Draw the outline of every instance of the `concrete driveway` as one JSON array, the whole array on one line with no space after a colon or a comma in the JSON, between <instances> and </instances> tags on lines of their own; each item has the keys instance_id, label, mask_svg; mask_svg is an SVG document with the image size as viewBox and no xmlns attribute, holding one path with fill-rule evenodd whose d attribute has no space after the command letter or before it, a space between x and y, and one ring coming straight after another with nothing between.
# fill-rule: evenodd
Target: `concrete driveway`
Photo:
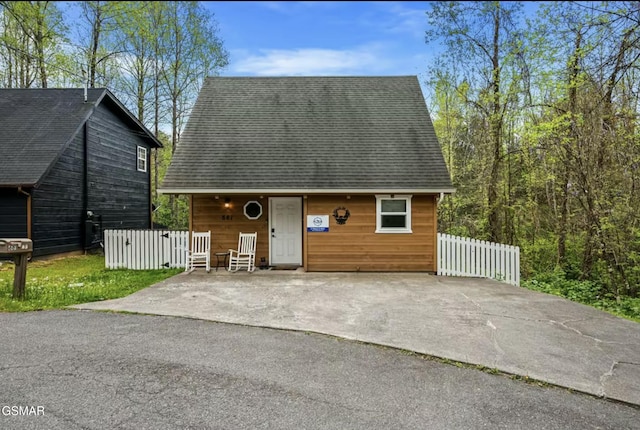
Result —
<instances>
[{"instance_id":1,"label":"concrete driveway","mask_svg":"<svg viewBox=\"0 0 640 430\"><path fill-rule=\"evenodd\" d=\"M75 305L74 309L123 311L185 317L253 326L316 332L364 342L383 345L482 366L603 397L640 405L640 324L557 297L485 279L453 278L417 273L308 273L297 271L257 271L253 273L199 272L181 274L121 299Z\"/></svg>"}]
</instances>

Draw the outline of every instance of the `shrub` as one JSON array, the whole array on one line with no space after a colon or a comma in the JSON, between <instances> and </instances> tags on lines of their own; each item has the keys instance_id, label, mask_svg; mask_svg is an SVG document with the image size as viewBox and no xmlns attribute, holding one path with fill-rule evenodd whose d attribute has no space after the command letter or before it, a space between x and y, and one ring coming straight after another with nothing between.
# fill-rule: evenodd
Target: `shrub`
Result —
<instances>
[{"instance_id":1,"label":"shrub","mask_svg":"<svg viewBox=\"0 0 640 430\"><path fill-rule=\"evenodd\" d=\"M608 292L605 286L598 282L591 280L584 280L568 279L565 273L561 270L557 268L552 271L539 273L533 277L522 281L521 286L525 288L559 296L612 313L616 315L640 322L640 298L618 297Z\"/></svg>"}]
</instances>

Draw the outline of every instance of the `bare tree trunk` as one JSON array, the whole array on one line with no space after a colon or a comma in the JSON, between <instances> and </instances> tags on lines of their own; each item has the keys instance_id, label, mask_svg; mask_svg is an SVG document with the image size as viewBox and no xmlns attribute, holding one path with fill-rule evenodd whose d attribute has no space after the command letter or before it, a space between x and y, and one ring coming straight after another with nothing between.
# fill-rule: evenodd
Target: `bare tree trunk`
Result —
<instances>
[{"instance_id":1,"label":"bare tree trunk","mask_svg":"<svg viewBox=\"0 0 640 430\"><path fill-rule=\"evenodd\" d=\"M558 263L561 268L566 269L567 264L566 257L566 243L569 212L568 213L570 178L570 164L571 154L570 143L558 143L563 146L559 150L562 163L562 183L560 206L560 218L557 231L558 239L557 253L558 259ZM580 67L579 63L582 38L582 34L579 30L576 35L573 54L568 65L568 91L570 122L570 129L568 134L572 138L574 142L578 142L579 138L578 127L576 123L576 115L578 107L577 96L578 75L580 71Z\"/></svg>"},{"instance_id":2,"label":"bare tree trunk","mask_svg":"<svg viewBox=\"0 0 640 430\"><path fill-rule=\"evenodd\" d=\"M492 63L492 86L491 90L492 100L492 110L490 120L490 132L493 148L493 153L488 191L488 215L490 240L496 242L501 242L502 236L500 216L500 212L499 195L498 191L502 158L502 121L500 97L500 68L499 54L500 42L499 38L501 11L499 4L498 4L494 18L493 48Z\"/></svg>"},{"instance_id":3,"label":"bare tree trunk","mask_svg":"<svg viewBox=\"0 0 640 430\"><path fill-rule=\"evenodd\" d=\"M599 217L598 217L592 196L587 195L586 200L587 218L586 216L587 224L587 228L582 263L582 270L581 277L586 280L590 277L594 261L594 255L597 248L598 240L598 233Z\"/></svg>"},{"instance_id":4,"label":"bare tree trunk","mask_svg":"<svg viewBox=\"0 0 640 430\"><path fill-rule=\"evenodd\" d=\"M44 27L44 17L40 10L38 10L37 13L35 34L34 35L34 42L36 50L39 73L41 85L42 88L47 88L47 74L45 62L44 43L43 29Z\"/></svg>"},{"instance_id":5,"label":"bare tree trunk","mask_svg":"<svg viewBox=\"0 0 640 430\"><path fill-rule=\"evenodd\" d=\"M98 3L94 11L95 15L95 19L92 24L93 24L92 31L92 43L90 48L89 59L89 85L91 88L95 88L96 80L97 54L99 46L99 42L101 30L102 17L101 16L101 10Z\"/></svg>"},{"instance_id":6,"label":"bare tree trunk","mask_svg":"<svg viewBox=\"0 0 640 430\"><path fill-rule=\"evenodd\" d=\"M565 162L564 174L562 180L562 186L560 200L560 218L558 226L557 264L562 268L565 269L567 264L566 257L566 247L567 229L569 212L568 209L568 198L569 188L568 167Z\"/></svg>"},{"instance_id":7,"label":"bare tree trunk","mask_svg":"<svg viewBox=\"0 0 640 430\"><path fill-rule=\"evenodd\" d=\"M153 87L154 95L154 132L156 136L159 136L160 110L159 88L160 84L159 65L159 46L156 38L154 49L155 49L154 62L154 89ZM154 170L155 198L158 199L159 173L160 162L158 152L159 154L159 149L154 150L154 162L155 168Z\"/></svg>"}]
</instances>

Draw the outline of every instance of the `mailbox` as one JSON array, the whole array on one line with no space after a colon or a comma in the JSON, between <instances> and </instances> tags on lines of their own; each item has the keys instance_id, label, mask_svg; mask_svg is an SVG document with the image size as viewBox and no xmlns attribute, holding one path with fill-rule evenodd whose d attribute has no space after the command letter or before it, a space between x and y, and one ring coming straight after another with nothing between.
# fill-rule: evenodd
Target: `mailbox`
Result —
<instances>
[{"instance_id":1,"label":"mailbox","mask_svg":"<svg viewBox=\"0 0 640 430\"><path fill-rule=\"evenodd\" d=\"M25 292L27 262L29 257L33 250L33 245L32 240L19 238L0 238L0 256L13 256L15 265L13 298L24 298Z\"/></svg>"},{"instance_id":2,"label":"mailbox","mask_svg":"<svg viewBox=\"0 0 640 430\"><path fill-rule=\"evenodd\" d=\"M22 253L28 253L33 251L32 240L28 239L0 239L0 255L10 255Z\"/></svg>"}]
</instances>

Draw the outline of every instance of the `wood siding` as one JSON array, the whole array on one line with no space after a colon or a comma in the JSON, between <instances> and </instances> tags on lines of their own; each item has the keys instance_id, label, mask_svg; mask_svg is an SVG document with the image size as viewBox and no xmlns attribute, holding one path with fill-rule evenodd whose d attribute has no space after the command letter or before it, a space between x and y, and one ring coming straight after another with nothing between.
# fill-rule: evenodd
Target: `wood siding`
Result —
<instances>
[{"instance_id":1,"label":"wood siding","mask_svg":"<svg viewBox=\"0 0 640 430\"><path fill-rule=\"evenodd\" d=\"M63 253L82 249L83 193L83 171L84 167L83 134L79 133L73 140L54 164L46 177L38 187L32 190L32 230L34 250L33 256L47 255Z\"/></svg>"},{"instance_id":2,"label":"wood siding","mask_svg":"<svg viewBox=\"0 0 640 430\"><path fill-rule=\"evenodd\" d=\"M98 215L102 215L103 228L136 229L150 228L151 213L150 200L150 149L143 139L135 133L111 110L100 104L89 122L88 171L88 194L87 209ZM137 146L141 146L147 149L147 172L137 171Z\"/></svg>"},{"instance_id":3,"label":"wood siding","mask_svg":"<svg viewBox=\"0 0 640 430\"><path fill-rule=\"evenodd\" d=\"M376 225L376 200L374 195L353 196L349 199L343 196L309 196L303 200L303 265L307 271L417 271L436 272L436 195L412 196L412 234L375 233ZM269 196L220 196L216 199L214 195L192 195L190 224L193 231L212 231L212 253L225 251L237 247L238 232L258 232L256 263L258 267L262 256L269 262L269 237L268 206ZM329 232L306 233L306 215L329 215L330 225ZM263 213L259 220L248 220L243 213L244 204L251 200L257 200L262 204ZM346 207L351 213L345 225L338 225L331 215L336 207ZM231 209L225 209L223 203L226 197L231 199Z\"/></svg>"},{"instance_id":4,"label":"wood siding","mask_svg":"<svg viewBox=\"0 0 640 430\"><path fill-rule=\"evenodd\" d=\"M395 234L383 233L376 233L376 198L372 195L367 196L353 196L349 199L344 196L309 196L306 200L305 213L309 215L329 215L329 232L306 232L306 216L304 242L306 247L307 265L307 271L421 271L436 272L436 197L432 195L413 196L411 201L412 233ZM349 210L350 216L344 225L338 225L332 214L336 207L344 207Z\"/></svg>"},{"instance_id":5,"label":"wood siding","mask_svg":"<svg viewBox=\"0 0 640 430\"><path fill-rule=\"evenodd\" d=\"M260 258L264 256L269 263L268 197L244 195L240 196L235 195L221 196L217 199L212 195L192 195L192 208L190 224L193 231L211 231L211 239L212 265L216 265L216 260L212 253L219 252L224 252L230 249L237 249L239 232L257 232L256 259L256 266L260 267ZM256 220L250 220L244 214L244 205L251 200L259 201L262 206L262 216ZM225 197L230 199L230 209L224 207Z\"/></svg>"},{"instance_id":6,"label":"wood siding","mask_svg":"<svg viewBox=\"0 0 640 430\"><path fill-rule=\"evenodd\" d=\"M0 238L28 238L27 200L27 196L18 192L17 188L0 188Z\"/></svg>"},{"instance_id":7,"label":"wood siding","mask_svg":"<svg viewBox=\"0 0 640 430\"><path fill-rule=\"evenodd\" d=\"M87 180L88 186L85 194L85 149L84 145L85 131L81 129L50 170L43 181L32 192L32 230L34 245L34 256L57 254L84 249L84 224L87 210L102 216L102 228L128 228L145 229L150 227L151 212L150 203L150 149L140 136L135 133L112 110L100 104L87 123ZM137 172L137 146L147 147L147 172Z\"/></svg>"}]
</instances>

